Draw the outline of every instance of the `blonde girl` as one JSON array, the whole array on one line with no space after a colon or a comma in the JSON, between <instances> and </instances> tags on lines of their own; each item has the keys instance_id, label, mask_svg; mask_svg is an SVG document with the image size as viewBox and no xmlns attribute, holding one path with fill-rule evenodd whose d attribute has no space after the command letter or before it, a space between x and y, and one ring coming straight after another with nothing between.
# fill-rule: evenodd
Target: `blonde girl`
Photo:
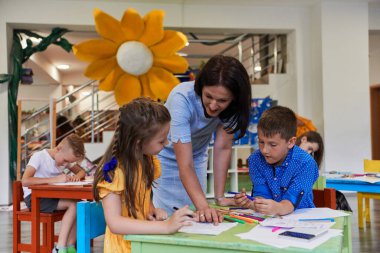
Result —
<instances>
[{"instance_id":1,"label":"blonde girl","mask_svg":"<svg viewBox=\"0 0 380 253\"><path fill-rule=\"evenodd\" d=\"M155 155L168 143L167 137L170 124L170 115L167 109L161 104L147 98L138 98L121 107L118 122L113 141L103 157L99 168L95 175L94 184L94 196L98 202L101 198L107 225L104 241L104 252L130 252L130 242L124 240L123 235L128 234L168 234L173 233L183 226L190 224L192 213L187 206L180 209L167 220L167 213L162 209L154 207L151 201L151 192L155 180L162 174L159 162Z\"/></svg>"}]
</instances>

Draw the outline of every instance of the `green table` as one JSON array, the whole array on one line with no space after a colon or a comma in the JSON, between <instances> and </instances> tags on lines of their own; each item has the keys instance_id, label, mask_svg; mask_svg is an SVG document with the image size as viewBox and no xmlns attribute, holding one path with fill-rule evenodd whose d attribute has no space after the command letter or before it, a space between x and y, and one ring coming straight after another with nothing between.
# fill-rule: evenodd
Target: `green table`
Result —
<instances>
[{"instance_id":1,"label":"green table","mask_svg":"<svg viewBox=\"0 0 380 253\"><path fill-rule=\"evenodd\" d=\"M281 249L249 240L241 239L234 235L247 232L255 225L245 224L239 224L235 227L217 236L200 235L194 234L178 233L171 235L126 235L125 239L130 240L132 247L132 253L142 253L146 252L163 253L194 253L213 252L217 253L234 252L319 252L323 253L327 252L331 253L336 252L352 252L351 231L351 220L350 216L337 218L333 228L344 230L344 237L339 236L332 238L312 251L299 248L287 248Z\"/></svg>"}]
</instances>

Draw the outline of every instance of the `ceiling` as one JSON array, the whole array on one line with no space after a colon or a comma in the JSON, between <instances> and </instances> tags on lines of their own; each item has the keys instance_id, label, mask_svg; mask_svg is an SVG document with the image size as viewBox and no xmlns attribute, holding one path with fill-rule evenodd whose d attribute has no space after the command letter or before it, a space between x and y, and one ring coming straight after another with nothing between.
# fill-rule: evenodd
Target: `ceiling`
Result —
<instances>
[{"instance_id":1,"label":"ceiling","mask_svg":"<svg viewBox=\"0 0 380 253\"><path fill-rule=\"evenodd\" d=\"M88 63L80 61L76 58L72 52L68 53L57 45L50 45L45 51L36 53L24 65L25 68L32 68L33 72L33 84L36 85L58 84L71 85L71 84L78 85L83 84L86 80L83 73ZM218 54L235 43L233 39L230 39L222 43L217 43L211 46L200 43L200 41L205 42L217 42L224 39L232 37L237 37L239 33L216 31L212 32L198 31L192 33L198 39L194 39L189 30L188 32L183 32L188 36L189 44L178 53L185 54L191 68L195 69L199 67L201 63L216 54ZM74 31L66 33L63 37L67 39L70 43L75 44L91 39L99 38L98 34L93 31ZM41 30L33 32L45 37L50 34L50 30ZM70 68L66 70L60 70L56 69L56 66L61 64L66 64L70 65ZM59 78L55 78L54 71L58 73ZM32 41L37 45L38 41ZM52 75L52 69L54 70Z\"/></svg>"}]
</instances>

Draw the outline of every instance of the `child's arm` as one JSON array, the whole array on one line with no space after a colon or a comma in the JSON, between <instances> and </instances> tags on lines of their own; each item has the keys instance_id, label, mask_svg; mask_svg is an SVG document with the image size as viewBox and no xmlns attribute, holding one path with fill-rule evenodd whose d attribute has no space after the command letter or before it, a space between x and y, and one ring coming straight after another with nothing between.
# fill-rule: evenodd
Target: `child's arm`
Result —
<instances>
[{"instance_id":1,"label":"child's arm","mask_svg":"<svg viewBox=\"0 0 380 253\"><path fill-rule=\"evenodd\" d=\"M76 164L70 168L68 169L75 174L72 178L72 181L80 181L80 180L85 178L86 174L85 170L84 170L80 165Z\"/></svg>"},{"instance_id":2,"label":"child's arm","mask_svg":"<svg viewBox=\"0 0 380 253\"><path fill-rule=\"evenodd\" d=\"M55 177L49 178L40 178L34 177L36 170L35 168L29 165L28 164L24 172L22 180L22 185L26 187L31 185L44 184L61 182L65 182L68 181L68 176L62 173L61 175Z\"/></svg>"},{"instance_id":3,"label":"child's arm","mask_svg":"<svg viewBox=\"0 0 380 253\"><path fill-rule=\"evenodd\" d=\"M294 211L294 207L292 203L288 200L283 200L279 202L277 202L271 199L256 198L252 203L254 207L253 209L257 212L270 215L285 215L290 213Z\"/></svg>"},{"instance_id":4,"label":"child's arm","mask_svg":"<svg viewBox=\"0 0 380 253\"><path fill-rule=\"evenodd\" d=\"M121 196L115 193L110 193L102 199L102 203L106 222L111 232L115 234L168 234L176 232L180 228L185 225L190 225L189 222L191 219L186 215L191 215L194 213L186 206L173 213L173 215L166 221L155 221L139 220L132 218L122 216Z\"/></svg>"}]
</instances>

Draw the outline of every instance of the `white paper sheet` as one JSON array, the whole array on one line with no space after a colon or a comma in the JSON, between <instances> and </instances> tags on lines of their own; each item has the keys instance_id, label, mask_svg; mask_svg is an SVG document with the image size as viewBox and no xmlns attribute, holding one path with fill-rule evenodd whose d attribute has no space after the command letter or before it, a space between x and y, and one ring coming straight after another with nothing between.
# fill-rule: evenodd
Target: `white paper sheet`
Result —
<instances>
[{"instance_id":1,"label":"white paper sheet","mask_svg":"<svg viewBox=\"0 0 380 253\"><path fill-rule=\"evenodd\" d=\"M308 220L315 219L333 218L346 216L350 215L342 211L330 209L331 208L306 208L302 209L297 209L292 213L281 217L284 219L300 220L301 219L310 219Z\"/></svg>"},{"instance_id":2,"label":"white paper sheet","mask_svg":"<svg viewBox=\"0 0 380 253\"><path fill-rule=\"evenodd\" d=\"M214 235L218 235L223 232L228 230L237 225L237 223L220 223L217 225L212 224L214 223L206 223L192 222L192 226L185 226L180 229L179 232L195 234Z\"/></svg>"},{"instance_id":3,"label":"white paper sheet","mask_svg":"<svg viewBox=\"0 0 380 253\"><path fill-rule=\"evenodd\" d=\"M93 181L81 181L77 182L69 182L55 183L51 183L51 185L88 185L93 183Z\"/></svg>"},{"instance_id":4,"label":"white paper sheet","mask_svg":"<svg viewBox=\"0 0 380 253\"><path fill-rule=\"evenodd\" d=\"M313 222L301 221L290 219L269 218L259 223L262 226L270 226L274 227L291 228L296 228L294 227L300 228L304 228L323 229L327 229L331 227L331 226L335 224L335 222L329 222L331 221L323 222Z\"/></svg>"},{"instance_id":5,"label":"white paper sheet","mask_svg":"<svg viewBox=\"0 0 380 253\"><path fill-rule=\"evenodd\" d=\"M342 236L342 230L330 229L329 228L328 232L313 240L304 242L302 241L291 239L285 239L277 235L289 229L282 229L275 231L277 232L272 232L272 228L270 227L256 226L250 231L246 233L236 235L242 239L247 239L255 241L275 247L280 248L291 247L295 247L309 249L313 249L318 246L322 244L331 238L338 236Z\"/></svg>"}]
</instances>

